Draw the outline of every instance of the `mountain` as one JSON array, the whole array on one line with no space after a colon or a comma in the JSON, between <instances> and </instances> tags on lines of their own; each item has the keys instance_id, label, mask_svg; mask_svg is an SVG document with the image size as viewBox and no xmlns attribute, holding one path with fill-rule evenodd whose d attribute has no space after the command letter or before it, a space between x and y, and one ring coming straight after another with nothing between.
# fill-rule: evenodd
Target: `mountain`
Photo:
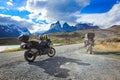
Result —
<instances>
[{"instance_id":1,"label":"mountain","mask_svg":"<svg viewBox=\"0 0 120 80\"><path fill-rule=\"evenodd\" d=\"M55 23L51 24L50 29L43 34L48 33L52 33L59 32L63 32L63 30L59 21L58 21Z\"/></svg>"},{"instance_id":2,"label":"mountain","mask_svg":"<svg viewBox=\"0 0 120 80\"><path fill-rule=\"evenodd\" d=\"M25 34L30 35L30 33L28 29L24 27L20 27L13 24L5 25L0 24L0 38L9 37L17 37L22 34Z\"/></svg>"},{"instance_id":3,"label":"mountain","mask_svg":"<svg viewBox=\"0 0 120 80\"><path fill-rule=\"evenodd\" d=\"M55 23L51 24L50 29L47 31L43 33L45 34L59 32L71 32L79 30L83 30L92 29L99 29L99 27L97 26L92 25L94 24L88 23L79 23L74 26L70 26L66 21L63 25L62 27L59 21L58 21Z\"/></svg>"},{"instance_id":4,"label":"mountain","mask_svg":"<svg viewBox=\"0 0 120 80\"><path fill-rule=\"evenodd\" d=\"M109 28L106 29L109 30L116 32L120 32L120 25L114 25Z\"/></svg>"},{"instance_id":5,"label":"mountain","mask_svg":"<svg viewBox=\"0 0 120 80\"><path fill-rule=\"evenodd\" d=\"M63 24L63 28L64 32L71 32L76 30L76 27L72 26L71 26L67 23L66 22Z\"/></svg>"},{"instance_id":6,"label":"mountain","mask_svg":"<svg viewBox=\"0 0 120 80\"><path fill-rule=\"evenodd\" d=\"M114 25L110 27L105 30L108 30L117 34L117 36L119 36L120 38L120 25Z\"/></svg>"},{"instance_id":7,"label":"mountain","mask_svg":"<svg viewBox=\"0 0 120 80\"><path fill-rule=\"evenodd\" d=\"M74 26L78 29L76 30L81 30L94 29L99 29L99 27L97 26L92 25L94 24L88 23L79 23Z\"/></svg>"}]
</instances>

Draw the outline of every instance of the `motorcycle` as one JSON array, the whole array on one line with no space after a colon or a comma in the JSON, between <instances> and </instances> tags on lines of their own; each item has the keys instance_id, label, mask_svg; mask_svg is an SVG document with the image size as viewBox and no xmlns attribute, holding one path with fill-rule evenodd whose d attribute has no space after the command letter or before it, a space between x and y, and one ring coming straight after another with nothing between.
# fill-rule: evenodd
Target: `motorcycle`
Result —
<instances>
[{"instance_id":1,"label":"motorcycle","mask_svg":"<svg viewBox=\"0 0 120 80\"><path fill-rule=\"evenodd\" d=\"M21 45L20 46L21 48L26 50L24 53L24 57L26 61L31 62L33 62L36 58L38 56L45 55L49 55L47 56L52 57L56 54L56 50L51 46L51 42L50 42L43 46L39 46L41 45L37 42L35 41L28 41L28 39L29 37L25 35L22 36L18 38L20 39L18 40L22 41Z\"/></svg>"}]
</instances>

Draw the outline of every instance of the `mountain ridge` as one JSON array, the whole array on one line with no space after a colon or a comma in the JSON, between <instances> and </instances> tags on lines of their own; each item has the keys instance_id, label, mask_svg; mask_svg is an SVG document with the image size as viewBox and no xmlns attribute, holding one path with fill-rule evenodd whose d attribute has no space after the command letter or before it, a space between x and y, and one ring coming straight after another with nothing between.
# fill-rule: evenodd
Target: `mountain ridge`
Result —
<instances>
[{"instance_id":1,"label":"mountain ridge","mask_svg":"<svg viewBox=\"0 0 120 80\"><path fill-rule=\"evenodd\" d=\"M71 26L66 22L61 26L60 22L58 21L55 23L51 24L50 29L44 32L43 34L46 34L58 32L71 32L79 30L83 30L92 29L99 29L99 27L90 23L78 23L74 26Z\"/></svg>"},{"instance_id":2,"label":"mountain ridge","mask_svg":"<svg viewBox=\"0 0 120 80\"><path fill-rule=\"evenodd\" d=\"M0 38L3 38L8 37L6 38L11 37L17 37L22 34L30 35L31 34L28 29L24 27L20 27L16 25L12 24L5 24L7 25L0 24Z\"/></svg>"}]
</instances>

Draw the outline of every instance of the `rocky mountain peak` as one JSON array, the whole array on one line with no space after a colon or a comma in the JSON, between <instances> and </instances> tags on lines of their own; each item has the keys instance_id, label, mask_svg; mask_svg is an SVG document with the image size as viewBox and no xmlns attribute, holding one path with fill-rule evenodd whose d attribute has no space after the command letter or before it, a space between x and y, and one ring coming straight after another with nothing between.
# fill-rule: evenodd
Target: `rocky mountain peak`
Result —
<instances>
[{"instance_id":1,"label":"rocky mountain peak","mask_svg":"<svg viewBox=\"0 0 120 80\"><path fill-rule=\"evenodd\" d=\"M62 27L59 21L58 21L55 23L51 24L50 29L44 33L48 33L61 32L70 32L80 30L94 29L98 29L100 27L97 26L92 25L94 24L88 23L79 23L74 26L70 26L67 22L64 23Z\"/></svg>"},{"instance_id":2,"label":"rocky mountain peak","mask_svg":"<svg viewBox=\"0 0 120 80\"><path fill-rule=\"evenodd\" d=\"M67 28L71 26L66 22L63 24L63 28Z\"/></svg>"}]
</instances>

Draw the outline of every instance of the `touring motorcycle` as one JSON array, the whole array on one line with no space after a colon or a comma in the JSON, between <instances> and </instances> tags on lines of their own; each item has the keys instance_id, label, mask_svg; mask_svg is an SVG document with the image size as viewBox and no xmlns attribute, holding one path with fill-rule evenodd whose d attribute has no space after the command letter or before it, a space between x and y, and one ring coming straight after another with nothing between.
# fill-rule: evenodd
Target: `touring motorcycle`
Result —
<instances>
[{"instance_id":1,"label":"touring motorcycle","mask_svg":"<svg viewBox=\"0 0 120 80\"><path fill-rule=\"evenodd\" d=\"M24 56L25 60L29 62L33 62L36 58L38 56L45 55L49 55L47 56L52 57L56 54L56 50L51 46L51 42L46 43L46 45L42 46L40 46L40 43L36 41L29 41L29 36L25 35L22 35L18 37L19 41L21 41L22 42L20 46L20 48L27 50L24 52Z\"/></svg>"}]
</instances>

